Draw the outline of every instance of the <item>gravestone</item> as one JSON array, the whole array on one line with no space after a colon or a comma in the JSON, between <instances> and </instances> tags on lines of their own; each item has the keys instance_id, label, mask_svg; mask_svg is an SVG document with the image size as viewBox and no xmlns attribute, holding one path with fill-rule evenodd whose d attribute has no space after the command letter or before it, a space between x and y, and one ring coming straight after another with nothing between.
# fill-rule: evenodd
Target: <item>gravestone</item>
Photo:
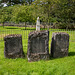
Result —
<instances>
[{"instance_id":1,"label":"gravestone","mask_svg":"<svg viewBox=\"0 0 75 75\"><path fill-rule=\"evenodd\" d=\"M34 32L30 32L28 39L28 49L27 53L28 61L37 61L42 59L46 59L44 60L49 59L49 50L48 46L49 38L49 31L32 31Z\"/></svg>"},{"instance_id":2,"label":"gravestone","mask_svg":"<svg viewBox=\"0 0 75 75\"><path fill-rule=\"evenodd\" d=\"M51 56L56 58L57 57L61 57L68 56L68 52L69 44L69 35L67 33L61 32L55 32L55 34L54 32L52 36L51 49Z\"/></svg>"},{"instance_id":3,"label":"gravestone","mask_svg":"<svg viewBox=\"0 0 75 75\"><path fill-rule=\"evenodd\" d=\"M23 51L22 42L22 36L19 34L11 34L13 35L8 35L4 37L4 41L5 45L4 54L6 58L15 58L24 57L25 56Z\"/></svg>"}]
</instances>

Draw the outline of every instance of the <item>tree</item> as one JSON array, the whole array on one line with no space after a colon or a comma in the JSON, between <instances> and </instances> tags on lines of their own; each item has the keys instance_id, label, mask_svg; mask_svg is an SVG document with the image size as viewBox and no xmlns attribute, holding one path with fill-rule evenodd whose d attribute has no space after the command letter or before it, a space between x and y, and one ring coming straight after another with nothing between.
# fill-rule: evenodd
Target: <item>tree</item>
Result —
<instances>
[{"instance_id":1,"label":"tree","mask_svg":"<svg viewBox=\"0 0 75 75\"><path fill-rule=\"evenodd\" d=\"M35 22L37 17L39 16L41 21L44 22L46 22L51 23L49 22L58 23L62 23L60 24L64 23L67 25L64 27L69 28L70 24L70 23L75 22L75 16L74 12L75 14L74 8L75 10L75 0L35 0L33 3L33 0L17 0L17 2L14 0L8 0L10 5L12 2L14 5L15 6L10 6L5 9L5 10L0 12L1 14L4 13L5 13L3 16L6 14L7 14L6 17L11 17L10 18L10 20L16 22L26 22L24 23L29 22ZM7 2L7 0L3 0L3 2ZM9 22L9 18L7 19ZM3 6L2 10L4 8ZM64 26L63 24L62 26Z\"/></svg>"},{"instance_id":2,"label":"tree","mask_svg":"<svg viewBox=\"0 0 75 75\"><path fill-rule=\"evenodd\" d=\"M74 12L75 6L75 0L60 0L57 4L56 9L57 7L56 12L56 14L58 18L58 19L62 19L60 20L63 24L65 21L66 25L67 30L69 27L70 26L72 26L70 24L73 20L74 22L74 19L75 15L74 17L75 10Z\"/></svg>"},{"instance_id":3,"label":"tree","mask_svg":"<svg viewBox=\"0 0 75 75\"><path fill-rule=\"evenodd\" d=\"M69 25L72 21L75 22L75 14L74 16L75 10L74 12L75 6L75 0L38 0L33 2L34 4L37 8L36 10L39 11L35 13L41 13L41 15L40 14L38 15L42 17L40 18L44 21L50 23L48 22L53 22L58 23L56 22L66 23L66 28L67 28L72 25ZM39 10L40 8L42 10ZM41 16L42 14L44 16ZM35 8L35 7L34 6L34 8ZM39 9L38 8L39 6Z\"/></svg>"},{"instance_id":4,"label":"tree","mask_svg":"<svg viewBox=\"0 0 75 75\"><path fill-rule=\"evenodd\" d=\"M12 21L19 23L20 22L25 22L25 30L26 28L26 22L30 22L34 21L31 10L31 6L27 6L23 5L21 6L15 7L15 9L13 11L13 16Z\"/></svg>"},{"instance_id":5,"label":"tree","mask_svg":"<svg viewBox=\"0 0 75 75\"><path fill-rule=\"evenodd\" d=\"M8 7L9 6L17 4L25 4L25 5L29 4L29 5L35 0L1 0L0 3L7 3Z\"/></svg>"},{"instance_id":6,"label":"tree","mask_svg":"<svg viewBox=\"0 0 75 75\"><path fill-rule=\"evenodd\" d=\"M12 9L14 8L10 7L2 7L4 8L0 9L0 21L3 25L4 28L4 24L6 21L10 21L12 16Z\"/></svg>"}]
</instances>

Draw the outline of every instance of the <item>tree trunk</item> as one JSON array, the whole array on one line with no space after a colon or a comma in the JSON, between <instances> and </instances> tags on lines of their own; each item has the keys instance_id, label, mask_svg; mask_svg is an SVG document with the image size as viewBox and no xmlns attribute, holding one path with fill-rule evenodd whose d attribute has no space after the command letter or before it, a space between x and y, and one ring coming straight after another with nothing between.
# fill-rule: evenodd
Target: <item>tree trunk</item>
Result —
<instances>
[{"instance_id":1,"label":"tree trunk","mask_svg":"<svg viewBox=\"0 0 75 75\"><path fill-rule=\"evenodd\" d=\"M4 27L4 21L3 23L3 29Z\"/></svg>"},{"instance_id":2,"label":"tree trunk","mask_svg":"<svg viewBox=\"0 0 75 75\"><path fill-rule=\"evenodd\" d=\"M25 23L25 31L26 29L26 21Z\"/></svg>"},{"instance_id":3,"label":"tree trunk","mask_svg":"<svg viewBox=\"0 0 75 75\"><path fill-rule=\"evenodd\" d=\"M45 26L44 24L44 28L45 30Z\"/></svg>"}]
</instances>

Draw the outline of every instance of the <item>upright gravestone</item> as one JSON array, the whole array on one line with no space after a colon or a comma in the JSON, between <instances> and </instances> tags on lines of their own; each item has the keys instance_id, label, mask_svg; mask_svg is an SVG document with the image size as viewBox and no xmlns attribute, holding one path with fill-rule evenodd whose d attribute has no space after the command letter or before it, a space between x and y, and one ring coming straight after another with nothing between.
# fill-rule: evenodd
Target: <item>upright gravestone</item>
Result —
<instances>
[{"instance_id":1,"label":"upright gravestone","mask_svg":"<svg viewBox=\"0 0 75 75\"><path fill-rule=\"evenodd\" d=\"M57 57L61 57L68 56L68 52L69 44L69 35L67 33L61 32L57 32L53 33L52 37L51 50L51 56L56 58Z\"/></svg>"},{"instance_id":2,"label":"upright gravestone","mask_svg":"<svg viewBox=\"0 0 75 75\"><path fill-rule=\"evenodd\" d=\"M30 32L28 39L28 49L27 53L28 61L37 61L43 59L49 59L49 51L48 47L49 35L49 31L40 31L40 21L38 16L36 24L36 31Z\"/></svg>"},{"instance_id":3,"label":"upright gravestone","mask_svg":"<svg viewBox=\"0 0 75 75\"><path fill-rule=\"evenodd\" d=\"M49 59L49 50L48 46L49 36L49 32L47 31L43 31L37 32L39 31L32 31L34 32L30 32L28 40L28 52L27 53L28 61L37 61L41 59Z\"/></svg>"},{"instance_id":4,"label":"upright gravestone","mask_svg":"<svg viewBox=\"0 0 75 75\"><path fill-rule=\"evenodd\" d=\"M8 35L4 37L4 41L5 45L4 54L6 58L15 58L24 57L24 54L22 44L22 36L19 34L14 34L12 35Z\"/></svg>"}]
</instances>

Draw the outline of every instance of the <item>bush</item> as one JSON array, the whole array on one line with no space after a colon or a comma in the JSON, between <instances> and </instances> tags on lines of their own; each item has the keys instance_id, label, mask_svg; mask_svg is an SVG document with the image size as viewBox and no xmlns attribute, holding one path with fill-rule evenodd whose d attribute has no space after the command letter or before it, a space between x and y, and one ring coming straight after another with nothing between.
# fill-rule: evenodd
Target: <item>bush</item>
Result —
<instances>
[{"instance_id":1,"label":"bush","mask_svg":"<svg viewBox=\"0 0 75 75\"><path fill-rule=\"evenodd\" d=\"M56 25L55 23L55 28L62 29L75 29L75 26L71 23L57 23Z\"/></svg>"}]
</instances>

